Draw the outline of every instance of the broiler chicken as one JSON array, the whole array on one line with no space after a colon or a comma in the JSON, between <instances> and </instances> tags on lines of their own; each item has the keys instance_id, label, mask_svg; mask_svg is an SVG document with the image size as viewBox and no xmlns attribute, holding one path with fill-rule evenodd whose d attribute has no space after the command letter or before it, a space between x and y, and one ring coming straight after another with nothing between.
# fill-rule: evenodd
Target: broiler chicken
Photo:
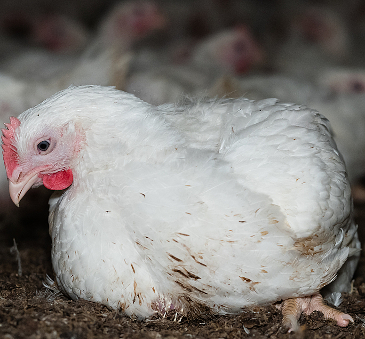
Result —
<instances>
[{"instance_id":1,"label":"broiler chicken","mask_svg":"<svg viewBox=\"0 0 365 339\"><path fill-rule=\"evenodd\" d=\"M330 89L332 92L336 93L365 94L365 72L364 68L355 68L351 69L345 68L335 68L333 69L329 69L325 71L318 74L318 83L322 86Z\"/></svg>"},{"instance_id":2,"label":"broiler chicken","mask_svg":"<svg viewBox=\"0 0 365 339\"><path fill-rule=\"evenodd\" d=\"M330 67L336 67L350 61L353 53L352 47L352 36L349 31L344 18L329 7L313 6L306 4L303 6L293 5L295 9L287 14L291 22L289 25L289 39L283 44L275 49L274 55L271 59L273 62L272 66L275 70L285 74L294 76L300 79L312 80L324 69Z\"/></svg>"},{"instance_id":3,"label":"broiler chicken","mask_svg":"<svg viewBox=\"0 0 365 339\"><path fill-rule=\"evenodd\" d=\"M119 78L120 69L120 62L133 48L136 43L157 30L163 28L166 22L165 17L155 2L146 0L140 1L127 1L117 4L102 21L99 26L95 39L85 51L75 67L71 72L72 84L77 85L82 85L86 84L95 85L113 85L120 89L125 86ZM124 68L124 61L121 66Z\"/></svg>"},{"instance_id":4,"label":"broiler chicken","mask_svg":"<svg viewBox=\"0 0 365 339\"><path fill-rule=\"evenodd\" d=\"M95 50L104 50L109 48L113 48L121 52L130 49L135 42L142 39L153 32L164 27L166 23L166 19L157 5L154 1L144 0L137 1L126 1L118 3L103 19L99 26L96 39L90 49L89 53L95 53Z\"/></svg>"},{"instance_id":5,"label":"broiler chicken","mask_svg":"<svg viewBox=\"0 0 365 339\"><path fill-rule=\"evenodd\" d=\"M347 326L353 318L324 304L319 291L328 284L337 292L346 291L359 255L357 228L353 220L350 189L343 162L331 137L328 121L318 113L300 105L280 103L274 99L252 101L244 98L218 101L211 100L152 106L129 94L109 87L82 86L68 88L10 121L3 133L3 154L12 199L16 205L31 187L42 185L52 190L65 190L54 194L50 201L49 227L52 240L52 262L58 287L72 298L90 300L141 318L171 311L183 315L202 304L218 314L236 313L248 306L282 302L283 322L290 331L298 329L298 317L303 312L308 314L315 310L323 312L326 318L334 319L339 326Z\"/></svg>"},{"instance_id":6,"label":"broiler chicken","mask_svg":"<svg viewBox=\"0 0 365 339\"><path fill-rule=\"evenodd\" d=\"M9 29L17 30L24 26L27 27L26 39L27 43L23 43L21 49L15 48L7 48L3 56L0 55L0 65L1 71L21 79L28 81L44 81L58 75L63 73L74 66L79 54L84 48L89 40L89 33L81 23L69 17L58 14L46 14L34 13L23 17L18 13L17 15L13 14L13 24L9 23ZM0 20L0 26L5 24Z\"/></svg>"},{"instance_id":7,"label":"broiler chicken","mask_svg":"<svg viewBox=\"0 0 365 339\"><path fill-rule=\"evenodd\" d=\"M223 75L247 73L258 67L263 65L264 53L252 36L248 29L241 26L234 29L225 30L214 34L196 45L185 62L179 63L172 62L174 53L165 53L165 58L159 53L144 51L137 53L131 62L131 68L140 70L131 72L123 89L152 104L160 104L177 101L185 95L197 95L204 94L214 81ZM166 54L171 55L166 58Z\"/></svg>"},{"instance_id":8,"label":"broiler chicken","mask_svg":"<svg viewBox=\"0 0 365 339\"><path fill-rule=\"evenodd\" d=\"M219 68L230 74L241 74L246 73L256 67L262 66L264 61L264 52L250 32L249 29L243 26L240 26L233 29L226 30L213 35L198 46L193 53L192 60L194 64L198 65L203 69L207 67L210 69Z\"/></svg>"},{"instance_id":9,"label":"broiler chicken","mask_svg":"<svg viewBox=\"0 0 365 339\"><path fill-rule=\"evenodd\" d=\"M67 86L71 83L75 85L87 84L100 85L120 85L115 81L119 60L132 50L137 42L164 26L166 19L157 5L151 1L125 1L115 6L101 22L93 39L88 39L88 46L80 51L86 44L87 33L81 34L81 28L77 30L77 24L68 18L62 16L46 17L37 24L35 38L42 44L48 45L53 52L59 51L58 55L42 49L23 49L10 54L6 52L6 57L0 62L0 70L11 75L26 81L47 82L61 77L65 78ZM70 82L67 78L72 78Z\"/></svg>"},{"instance_id":10,"label":"broiler chicken","mask_svg":"<svg viewBox=\"0 0 365 339\"><path fill-rule=\"evenodd\" d=\"M71 18L64 15L55 14L53 15L44 15L34 20L34 27L31 33L31 40L37 45L42 46L51 51L59 53L74 53L83 49L86 45L89 39L89 34L86 28L79 22Z\"/></svg>"}]
</instances>

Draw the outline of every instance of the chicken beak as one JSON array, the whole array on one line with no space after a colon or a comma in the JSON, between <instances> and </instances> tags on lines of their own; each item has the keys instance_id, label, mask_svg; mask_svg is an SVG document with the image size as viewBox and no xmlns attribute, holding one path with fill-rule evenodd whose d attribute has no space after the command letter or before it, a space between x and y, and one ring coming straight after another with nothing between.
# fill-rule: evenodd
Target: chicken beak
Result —
<instances>
[{"instance_id":1,"label":"chicken beak","mask_svg":"<svg viewBox=\"0 0 365 339\"><path fill-rule=\"evenodd\" d=\"M32 172L31 174L27 175L20 180L16 182L9 180L9 190L10 196L12 200L17 207L19 207L19 203L20 201L26 193L33 185L38 179L38 173L36 173Z\"/></svg>"}]
</instances>

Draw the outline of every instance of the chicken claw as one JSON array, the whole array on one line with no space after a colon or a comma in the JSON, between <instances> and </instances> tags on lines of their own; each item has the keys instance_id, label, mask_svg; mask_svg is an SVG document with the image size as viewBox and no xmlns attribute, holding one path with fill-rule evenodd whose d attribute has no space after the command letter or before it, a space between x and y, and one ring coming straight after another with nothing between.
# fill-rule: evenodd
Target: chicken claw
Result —
<instances>
[{"instance_id":1,"label":"chicken claw","mask_svg":"<svg viewBox=\"0 0 365 339\"><path fill-rule=\"evenodd\" d=\"M318 311L323 313L325 319L332 319L336 321L338 326L342 327L346 327L350 321L354 322L353 318L349 315L335 309L325 304L322 296L319 293L308 297L291 298L284 301L281 306L283 317L283 326L289 329L287 333L298 331L299 327L298 320L303 311L306 315L310 315L314 311Z\"/></svg>"}]
</instances>

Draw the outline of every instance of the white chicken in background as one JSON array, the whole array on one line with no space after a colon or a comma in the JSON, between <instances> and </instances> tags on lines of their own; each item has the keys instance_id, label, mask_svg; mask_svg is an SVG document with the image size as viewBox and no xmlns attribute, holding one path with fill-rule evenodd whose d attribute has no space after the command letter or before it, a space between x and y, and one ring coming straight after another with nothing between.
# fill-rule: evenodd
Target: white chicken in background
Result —
<instances>
[{"instance_id":1,"label":"white chicken in background","mask_svg":"<svg viewBox=\"0 0 365 339\"><path fill-rule=\"evenodd\" d=\"M33 12L27 13L21 10L20 11L2 12L0 15L0 32L5 35L21 41L28 47L41 47L47 50L57 53L74 53L84 48L89 39L89 33L86 27L79 21L69 16L55 12L53 13L43 12L34 8Z\"/></svg>"},{"instance_id":2,"label":"white chicken in background","mask_svg":"<svg viewBox=\"0 0 365 339\"><path fill-rule=\"evenodd\" d=\"M336 321L339 326L346 326L353 318L323 304L319 291L328 284L334 292L349 291L351 278L358 259L360 247L352 214L351 192L342 160L331 137L328 121L319 114L303 106L280 103L275 99L252 101L246 99L201 101L152 106L130 94L106 87L83 86L68 88L16 118L12 117L3 132L3 152L12 200L17 204L31 187L42 185L58 192L51 198L49 219L52 242L52 262L58 287L71 298L91 300L142 318L171 311L184 315L198 304L208 306L213 312L221 314L240 312L244 306L267 304L282 301L283 323L290 331L298 329L298 318L302 312L309 314L315 310Z\"/></svg>"},{"instance_id":3,"label":"white chicken in background","mask_svg":"<svg viewBox=\"0 0 365 339\"><path fill-rule=\"evenodd\" d=\"M101 22L99 26L97 36L78 61L76 66L67 77L67 83L78 85L90 84L99 85L114 85L118 88L124 88L125 66L131 59L131 52L139 41L150 35L154 32L163 28L166 22L166 18L154 1L127 1L120 3L111 10Z\"/></svg>"},{"instance_id":4,"label":"white chicken in background","mask_svg":"<svg viewBox=\"0 0 365 339\"><path fill-rule=\"evenodd\" d=\"M23 80L29 82L44 82L49 81L54 78L60 76L66 72L71 70L75 66L77 58L73 55L64 55L56 54L40 49L29 49L3 61L0 66L1 72L7 74L20 80Z\"/></svg>"},{"instance_id":5,"label":"white chicken in background","mask_svg":"<svg viewBox=\"0 0 365 339\"><path fill-rule=\"evenodd\" d=\"M183 56L179 56L179 44L175 43L173 47L178 46L177 51L174 51L172 47L169 52L170 58L170 62L178 64L182 64L197 68L210 73L233 75L244 75L250 72L259 70L264 66L265 60L265 53L263 49L248 27L242 24L231 28L225 29L214 33L194 44L188 42L186 48L181 48Z\"/></svg>"},{"instance_id":6,"label":"white chicken in background","mask_svg":"<svg viewBox=\"0 0 365 339\"><path fill-rule=\"evenodd\" d=\"M298 6L295 10L288 11L289 21L289 36L286 42L282 43L277 49L274 54L272 67L277 71L289 75L295 76L301 79L312 80L325 68L344 64L350 60L352 47L351 35L346 22L341 16L328 7L322 7L308 6L302 7Z\"/></svg>"},{"instance_id":7,"label":"white chicken in background","mask_svg":"<svg viewBox=\"0 0 365 339\"><path fill-rule=\"evenodd\" d=\"M361 94L365 94L365 68L334 68L332 69L328 69L318 74L317 81L319 85L330 90L335 93L344 93Z\"/></svg>"},{"instance_id":8,"label":"white chicken in background","mask_svg":"<svg viewBox=\"0 0 365 339\"><path fill-rule=\"evenodd\" d=\"M192 95L200 92L205 93L210 84L216 79L217 73L210 73L197 67L176 65L169 65L171 66L160 67L154 70L137 72L127 75L125 85L122 89L135 95L146 102L156 105L178 101L187 95ZM133 65L133 60L131 62Z\"/></svg>"},{"instance_id":9,"label":"white chicken in background","mask_svg":"<svg viewBox=\"0 0 365 339\"><path fill-rule=\"evenodd\" d=\"M173 53L168 53L168 57L161 56L158 52L150 54L150 58L146 57L146 51L142 51L140 55L136 52L130 66L131 70L126 82L125 91L132 93L143 100L156 105L179 100L185 95L194 95L200 93L204 94L216 79L225 74L237 75L249 72L258 67L263 65L264 53L247 28L242 26L216 33L201 42L192 48L191 55L181 64L172 62L175 58ZM149 67L152 63L153 67Z\"/></svg>"},{"instance_id":10,"label":"white chicken in background","mask_svg":"<svg viewBox=\"0 0 365 339\"><path fill-rule=\"evenodd\" d=\"M319 111L330 120L334 138L339 149L344 158L347 168L350 180L354 182L365 174L365 114L364 110L365 104L365 95L348 94L350 95L338 95L332 98L325 100L316 100L308 103L309 106Z\"/></svg>"},{"instance_id":11,"label":"white chicken in background","mask_svg":"<svg viewBox=\"0 0 365 339\"><path fill-rule=\"evenodd\" d=\"M33 13L26 16L24 15L18 20L10 18L16 14L12 14L9 19L6 15L3 19L2 25L6 28L4 33L8 32L11 37L12 31L21 30L24 25L23 37L18 38L19 42L23 40L23 49L8 50L8 52L1 57L0 64L1 71L17 78L29 81L45 81L57 76L70 69L74 66L77 58L89 40L89 32L81 23L66 16L58 14L47 14Z\"/></svg>"},{"instance_id":12,"label":"white chicken in background","mask_svg":"<svg viewBox=\"0 0 365 339\"><path fill-rule=\"evenodd\" d=\"M118 3L101 21L99 25L95 40L89 48L88 53L94 54L98 51L103 51L110 48L117 50L121 53L130 50L133 45L155 31L163 28L166 24L166 18L158 6L154 1L144 0L138 1L127 1Z\"/></svg>"},{"instance_id":13,"label":"white chicken in background","mask_svg":"<svg viewBox=\"0 0 365 339\"><path fill-rule=\"evenodd\" d=\"M350 32L347 24L341 14L337 13L329 7L314 7L308 6L299 18L299 22L293 22L296 27L301 39L317 46L328 56L334 58L342 59L350 55L351 43Z\"/></svg>"},{"instance_id":14,"label":"white chicken in background","mask_svg":"<svg viewBox=\"0 0 365 339\"><path fill-rule=\"evenodd\" d=\"M1 70L6 73L29 82L52 81L58 77L74 79L74 84L118 85L114 82L106 82L106 78L112 78L119 61L134 47L137 42L164 26L166 19L156 4L151 1L127 1L119 4L109 12L101 22L94 38L77 27L77 23L63 16L57 16L55 21L51 15L38 22L36 27L32 30L33 41L48 48L48 50L42 49L28 49L16 55L12 55L1 63Z\"/></svg>"},{"instance_id":15,"label":"white chicken in background","mask_svg":"<svg viewBox=\"0 0 365 339\"><path fill-rule=\"evenodd\" d=\"M264 58L264 54L263 50L252 35L247 27L241 26L233 29L223 31L218 33L207 39L194 50L192 57L192 63L204 69L208 68L210 70L217 68L228 74L233 74L240 75L259 67L263 66Z\"/></svg>"},{"instance_id":16,"label":"white chicken in background","mask_svg":"<svg viewBox=\"0 0 365 339\"><path fill-rule=\"evenodd\" d=\"M48 50L57 53L67 54L72 53L79 52L85 48L90 38L90 34L86 28L79 22L67 16L58 14L50 14L46 15L42 15L39 19L35 20L34 27L29 38L35 45L43 47Z\"/></svg>"}]
</instances>

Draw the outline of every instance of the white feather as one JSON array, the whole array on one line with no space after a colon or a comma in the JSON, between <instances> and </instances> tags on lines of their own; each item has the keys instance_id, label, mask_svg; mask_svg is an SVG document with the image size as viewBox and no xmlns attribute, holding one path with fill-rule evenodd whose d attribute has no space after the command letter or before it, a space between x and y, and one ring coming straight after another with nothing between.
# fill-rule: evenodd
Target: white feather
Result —
<instances>
[{"instance_id":1,"label":"white feather","mask_svg":"<svg viewBox=\"0 0 365 339\"><path fill-rule=\"evenodd\" d=\"M356 264L359 245L353 219L349 184L344 165L330 134L328 122L323 116L303 106L279 103L275 98L256 102L244 99L218 101L214 100L186 102L155 107L145 103L132 95L112 89L94 86L69 88L19 116L21 124L15 135L20 160L31 136L38 134L45 122L54 128L67 124L80 127L84 134L83 146L71 165L74 176L74 184L61 195L51 199L50 232L52 239L52 260L58 286L70 296L100 302L112 308L121 308L128 314L144 318L154 313L185 308L184 300L204 304L217 313L238 312L245 306L266 304L293 297L311 295L336 279L336 275L349 257ZM350 281L345 280L335 288L339 292L347 289Z\"/></svg>"}]
</instances>

